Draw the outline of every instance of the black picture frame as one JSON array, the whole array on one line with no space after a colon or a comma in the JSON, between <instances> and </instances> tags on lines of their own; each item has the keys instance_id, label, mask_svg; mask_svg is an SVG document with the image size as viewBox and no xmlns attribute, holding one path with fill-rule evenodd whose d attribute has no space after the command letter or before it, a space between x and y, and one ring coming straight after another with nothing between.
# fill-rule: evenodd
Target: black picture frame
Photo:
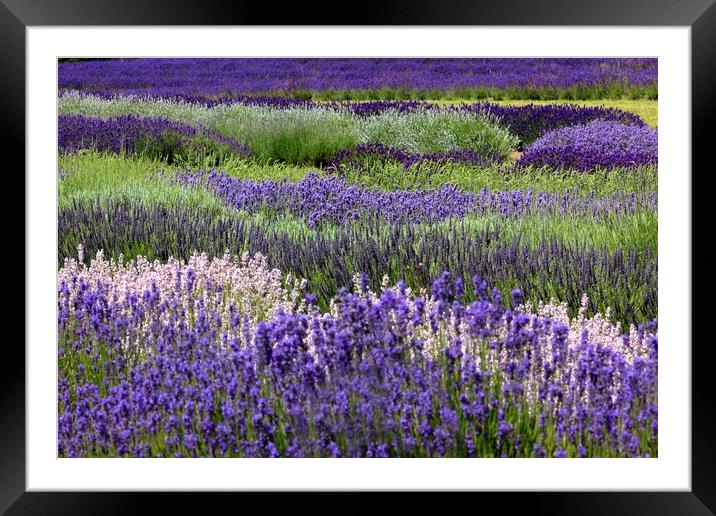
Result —
<instances>
[{"instance_id":1,"label":"black picture frame","mask_svg":"<svg viewBox=\"0 0 716 516\"><path fill-rule=\"evenodd\" d=\"M24 154L16 150L25 147L25 29L29 26L102 25L344 25L347 20L356 25L458 25L691 26L692 112L692 169L713 167L708 129L716 111L716 55L713 51L716 31L716 7L713 0L604 0L596 3L583 0L497 0L406 3L398 1L362 3L350 17L336 15L333 9L312 7L223 0L195 2L184 0L131 0L120 2L89 0L0 0L0 112L1 142L19 158L15 170L24 170ZM670 345L692 345L692 492L476 493L480 500L509 497L511 506L524 505L532 513L565 514L716 514L716 423L712 381L713 345L708 337L698 342L692 336L692 343L666 343ZM130 513L152 510L148 498L161 496L163 509L169 498L186 512L190 512L198 501L203 511L226 501L226 496L211 495L211 502L192 500L182 494L25 492L25 350L7 339L0 365L0 511L9 514L99 514ZM707 216L697 215L699 207L709 204L692 195L692 236L699 234L693 225ZM354 495L351 510L369 510L368 502ZM706 317L692 317L692 331L705 326ZM692 311L703 308L692 294ZM697 256L692 249L692 278ZM16 177L24 192L24 181ZM423 503L418 495L412 503Z\"/></svg>"}]
</instances>

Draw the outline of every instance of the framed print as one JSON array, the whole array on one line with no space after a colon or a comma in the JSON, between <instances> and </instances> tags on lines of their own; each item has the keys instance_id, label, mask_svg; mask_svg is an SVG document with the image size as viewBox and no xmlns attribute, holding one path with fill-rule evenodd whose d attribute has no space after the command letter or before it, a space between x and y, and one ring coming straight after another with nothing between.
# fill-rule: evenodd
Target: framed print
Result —
<instances>
[{"instance_id":1,"label":"framed print","mask_svg":"<svg viewBox=\"0 0 716 516\"><path fill-rule=\"evenodd\" d=\"M522 7L507 21L503 3L480 8L390 10L379 22L362 13L353 25L297 26L287 12L272 16L258 8L153 3L136 9L75 2L25 5L7 0L2 7L4 136L26 169L26 348L3 377L3 509L9 513L137 511L149 495L126 491L471 491L489 497L513 496L541 512L634 512L709 514L714 511L712 408L706 374L711 352L693 336L692 261L692 169L705 159L707 126L713 111L714 60L709 53L716 12L710 2L693 2L678 11L639 4Z\"/></svg>"}]
</instances>

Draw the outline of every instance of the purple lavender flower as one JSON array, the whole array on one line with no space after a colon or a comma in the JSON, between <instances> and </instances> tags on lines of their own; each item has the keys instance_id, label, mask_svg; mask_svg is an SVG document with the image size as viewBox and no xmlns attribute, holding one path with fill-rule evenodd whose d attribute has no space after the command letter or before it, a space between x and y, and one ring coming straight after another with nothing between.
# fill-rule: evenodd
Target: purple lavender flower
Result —
<instances>
[{"instance_id":1,"label":"purple lavender flower","mask_svg":"<svg viewBox=\"0 0 716 516\"><path fill-rule=\"evenodd\" d=\"M657 130L642 126L624 125L618 123L598 120L589 123L560 129L546 134L534 142L518 160L518 166L547 166L557 169L569 169L588 171L598 168L607 169L657 163L657 147L658 141Z\"/></svg>"}]
</instances>

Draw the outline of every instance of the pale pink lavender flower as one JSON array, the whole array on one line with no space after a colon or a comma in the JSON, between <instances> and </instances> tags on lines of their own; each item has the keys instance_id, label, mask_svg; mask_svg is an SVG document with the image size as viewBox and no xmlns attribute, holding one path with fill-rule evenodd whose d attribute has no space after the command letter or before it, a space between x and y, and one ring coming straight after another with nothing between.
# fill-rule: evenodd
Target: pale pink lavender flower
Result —
<instances>
[{"instance_id":1,"label":"pale pink lavender flower","mask_svg":"<svg viewBox=\"0 0 716 516\"><path fill-rule=\"evenodd\" d=\"M232 255L227 251L223 256L209 259L205 253L194 253L187 261L171 258L165 263L151 261L141 256L128 262L104 259L103 251L99 250L88 266L83 262L84 252L81 245L78 250L78 259L68 258L58 273L58 286L66 285L71 304L80 292L80 281L93 287L100 283L109 289L121 306L132 293L139 296L157 287L161 302L175 302L189 310L194 309L195 300L205 294L207 299L213 302L207 309L215 309L227 329L234 313L241 319L248 318L251 330L258 321L271 319L280 311L299 313L305 312L306 308L304 297L306 282L289 274L285 278L279 269L270 269L265 257L258 253L251 258L247 252L240 256Z\"/></svg>"}]
</instances>

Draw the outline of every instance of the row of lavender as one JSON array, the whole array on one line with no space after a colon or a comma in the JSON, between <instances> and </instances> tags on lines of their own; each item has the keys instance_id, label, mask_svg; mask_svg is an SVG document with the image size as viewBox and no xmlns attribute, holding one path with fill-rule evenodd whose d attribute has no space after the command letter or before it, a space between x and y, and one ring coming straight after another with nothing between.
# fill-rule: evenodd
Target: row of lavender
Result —
<instances>
[{"instance_id":1,"label":"row of lavender","mask_svg":"<svg viewBox=\"0 0 716 516\"><path fill-rule=\"evenodd\" d=\"M346 97L381 98L381 93L397 93L407 97L429 95L436 98L446 93L474 98L505 90L522 91L530 96L544 92L551 94L571 87L576 94L589 94L590 90L604 98L608 93L622 94L638 86L652 86L654 95L657 78L657 59L555 59L512 58L506 59L466 58L409 58L391 59L361 58L343 59L287 58L265 59L200 59L129 59L95 60L60 64L58 78L60 89L97 91L107 93L140 94L158 97L211 98L274 94L309 97L330 94Z\"/></svg>"},{"instance_id":2,"label":"row of lavender","mask_svg":"<svg viewBox=\"0 0 716 516\"><path fill-rule=\"evenodd\" d=\"M280 110L297 109L329 109L365 118L392 111L402 114L424 111L443 113L457 112L462 113L483 114L488 113L495 116L525 143L529 143L546 132L567 126L587 123L597 119L618 122L622 124L642 126L646 125L640 117L632 113L613 108L593 106L580 106L569 104L530 104L519 106L498 104L486 101L454 104L441 104L433 102L416 100L408 101L379 100L358 102L344 101L334 101L322 102L294 99L278 96L259 96L255 97L241 96L234 98L204 99L200 98L171 98L168 102L184 105L194 105L208 108L237 105L264 107ZM152 97L143 95L119 95L115 93L87 92L71 92L60 92L59 99L99 99L109 101L139 101L144 100L156 102Z\"/></svg>"},{"instance_id":3,"label":"row of lavender","mask_svg":"<svg viewBox=\"0 0 716 516\"><path fill-rule=\"evenodd\" d=\"M559 113L531 106L512 109L510 116L503 113L497 115L499 121L520 137L522 142L536 137L513 167L540 167L585 171L655 164L658 159L656 130L635 122L621 112L586 108L571 108ZM58 120L58 144L61 152L76 152L81 149L142 154L165 159L174 155L215 155L221 157L232 155L247 157L251 151L247 146L212 129L201 128L159 117L149 118L126 115L105 120L77 115L61 115ZM472 166L487 167L503 160L500 154L481 154L468 148L448 148L442 151L429 153L416 153L378 143L369 142L335 152L326 169L334 171L347 164L354 168L364 163L366 157L378 157L383 160L399 162L406 168L425 162L437 162L464 163ZM540 120L530 124L531 130L520 130L521 124L535 119ZM475 112L495 114L491 109Z\"/></svg>"},{"instance_id":4,"label":"row of lavender","mask_svg":"<svg viewBox=\"0 0 716 516\"><path fill-rule=\"evenodd\" d=\"M272 266L307 279L322 308L326 308L339 289L349 284L354 274L365 273L375 289L386 274L393 282L403 279L412 289L429 288L433 277L448 269L467 278L479 273L506 294L513 288L522 288L527 298L535 304L556 299L566 302L574 311L585 292L590 298L589 312L612 310L613 317L625 324L643 322L657 316L657 250L654 242L611 249L605 244L596 245L589 240L575 241L560 234L546 237L538 224L534 238L525 233L530 226L521 223L522 231L510 231L509 224L476 224L468 218L453 217L442 223L387 223L378 216L365 216L355 221L341 219L322 230L307 229L279 213L270 216L266 209L259 209L255 217L230 212L222 216L197 207L178 204L169 206L147 204L133 199L101 200L81 199L59 210L58 216L59 260L75 256L77 245L83 244L91 255L101 250L114 259L143 255L153 259L187 258L196 250L220 257L226 249L238 254L244 251L264 253ZM597 199L593 205L577 203L572 207L567 199L564 218L569 216L569 210L601 210ZM494 212L499 214L500 206L514 206L512 199L495 198ZM316 210L330 210L330 204L319 196L314 205ZM619 216L612 216L600 223L619 228L621 224ZM505 219L512 224L520 224L522 217L515 211ZM397 214L396 208L386 204L384 214ZM554 207L559 218L562 201L555 199ZM579 217L569 217L573 225L581 224ZM467 299L474 299L475 293L466 288ZM286 182L286 188L306 188L306 184L296 187ZM493 198L486 194L482 202L491 203ZM321 224L330 224L327 213ZM639 208L652 213L653 208Z\"/></svg>"},{"instance_id":5,"label":"row of lavender","mask_svg":"<svg viewBox=\"0 0 716 516\"><path fill-rule=\"evenodd\" d=\"M160 117L140 117L132 115L123 115L106 120L78 115L63 115L58 117L58 148L61 153L76 153L84 149L115 153L123 153L150 156L170 161L173 155L184 155L191 153L203 156L214 153L220 156L238 155L245 157L251 153L248 147L230 138L209 129Z\"/></svg>"},{"instance_id":6,"label":"row of lavender","mask_svg":"<svg viewBox=\"0 0 716 516\"><path fill-rule=\"evenodd\" d=\"M518 457L654 456L657 444L657 338L655 321L624 334L601 317L566 319L563 306L542 306L540 316L528 313L519 290L512 291L512 309L504 309L498 293L477 277L472 281L479 298L468 306L460 302L464 283L445 272L433 283L432 294L411 291L402 284L373 293L359 276L353 293L341 291L326 314L314 308L315 297L297 280L283 288L279 270L269 270L263 257L247 258L192 256L188 264L172 260L165 264L140 260L122 265L105 261L100 253L88 268L70 259L59 272L59 456L422 457Z\"/></svg>"},{"instance_id":7,"label":"row of lavender","mask_svg":"<svg viewBox=\"0 0 716 516\"><path fill-rule=\"evenodd\" d=\"M254 181L235 178L217 170L203 171L177 172L173 179L184 187L205 188L236 210L252 214L268 211L288 214L307 222L311 228L324 224L348 224L359 220L374 219L387 222L403 224L436 222L471 216L498 216L516 218L554 215L574 217L588 217L599 220L647 211L656 212L658 207L655 191L645 194L617 192L607 197L573 195L568 191L562 194L518 190L495 192L485 187L478 193L462 191L453 184L446 184L434 189L421 189L393 192L349 184L345 180L331 176L322 177L313 172L297 182L264 180Z\"/></svg>"}]
</instances>

